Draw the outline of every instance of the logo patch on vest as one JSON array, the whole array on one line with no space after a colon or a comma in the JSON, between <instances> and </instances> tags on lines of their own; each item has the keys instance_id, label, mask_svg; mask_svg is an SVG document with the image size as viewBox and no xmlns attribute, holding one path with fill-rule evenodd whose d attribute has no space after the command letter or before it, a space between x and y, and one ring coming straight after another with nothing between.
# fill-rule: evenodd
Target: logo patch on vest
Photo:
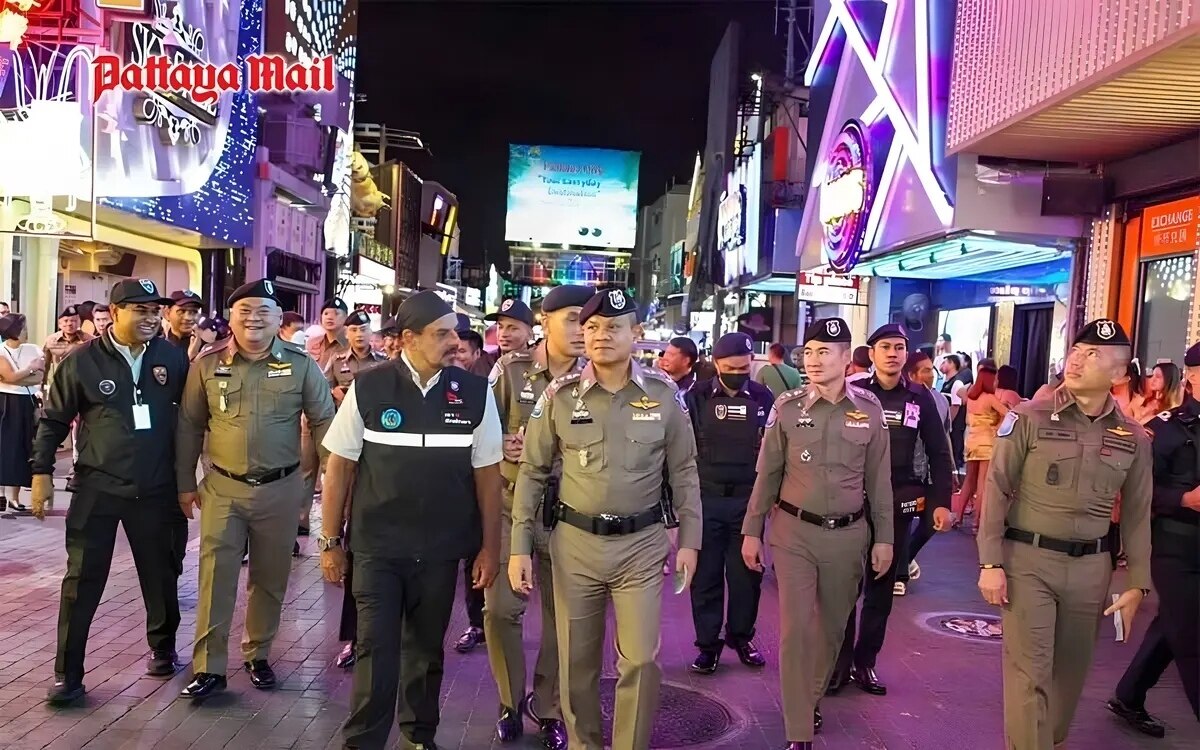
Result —
<instances>
[{"instance_id":1,"label":"logo patch on vest","mask_svg":"<svg viewBox=\"0 0 1200 750\"><path fill-rule=\"evenodd\" d=\"M393 408L389 408L382 413L381 418L381 425L388 430L397 430L402 424L402 415L400 411Z\"/></svg>"},{"instance_id":2,"label":"logo patch on vest","mask_svg":"<svg viewBox=\"0 0 1200 750\"><path fill-rule=\"evenodd\" d=\"M155 379L161 386L165 386L167 384L168 376L168 369L164 366L154 366L152 369L152 373Z\"/></svg>"},{"instance_id":3,"label":"logo patch on vest","mask_svg":"<svg viewBox=\"0 0 1200 750\"><path fill-rule=\"evenodd\" d=\"M717 404L714 408L715 415L718 420L723 420L727 419L731 420L742 421L746 420L748 415L746 404L736 404L732 405L726 404Z\"/></svg>"}]
</instances>

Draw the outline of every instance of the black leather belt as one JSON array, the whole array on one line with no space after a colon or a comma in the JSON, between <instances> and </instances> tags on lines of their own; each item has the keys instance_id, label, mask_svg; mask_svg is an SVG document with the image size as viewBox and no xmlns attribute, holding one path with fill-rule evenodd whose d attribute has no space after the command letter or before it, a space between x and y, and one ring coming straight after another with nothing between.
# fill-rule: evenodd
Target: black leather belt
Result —
<instances>
[{"instance_id":1,"label":"black leather belt","mask_svg":"<svg viewBox=\"0 0 1200 750\"><path fill-rule=\"evenodd\" d=\"M846 515L840 515L823 516L803 510L785 501L780 500L776 502L780 509L808 523L828 529L834 529L843 528L862 518L865 514L865 509L861 508L856 512Z\"/></svg>"},{"instance_id":2,"label":"black leather belt","mask_svg":"<svg viewBox=\"0 0 1200 750\"><path fill-rule=\"evenodd\" d=\"M626 535L638 532L655 524L663 522L662 511L657 505L637 514L629 516L621 516L606 514L595 516L584 514L564 504L560 504L558 511L559 520L575 527L593 534L603 536Z\"/></svg>"},{"instance_id":3,"label":"black leather belt","mask_svg":"<svg viewBox=\"0 0 1200 750\"><path fill-rule=\"evenodd\" d=\"M245 484L256 487L274 482L284 478L295 472L299 467L299 463L285 468L265 472L255 475L241 475L230 472L214 464L212 467L214 471L226 477Z\"/></svg>"},{"instance_id":4,"label":"black leather belt","mask_svg":"<svg viewBox=\"0 0 1200 750\"><path fill-rule=\"evenodd\" d=\"M1086 541L1063 540L1015 528L1006 528L1004 538L1041 548L1066 554L1071 557L1077 557L1109 551L1109 539L1103 538Z\"/></svg>"}]
</instances>

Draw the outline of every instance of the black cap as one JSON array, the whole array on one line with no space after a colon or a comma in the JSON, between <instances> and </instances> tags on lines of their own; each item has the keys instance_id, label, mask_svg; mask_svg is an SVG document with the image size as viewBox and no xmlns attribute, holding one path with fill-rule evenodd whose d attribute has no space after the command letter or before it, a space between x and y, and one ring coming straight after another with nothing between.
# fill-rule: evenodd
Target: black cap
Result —
<instances>
[{"instance_id":1,"label":"black cap","mask_svg":"<svg viewBox=\"0 0 1200 750\"><path fill-rule=\"evenodd\" d=\"M117 282L111 289L109 298L110 304L141 303L147 303L170 304L171 300L160 293L155 282L149 279L136 279L130 278Z\"/></svg>"},{"instance_id":2,"label":"black cap","mask_svg":"<svg viewBox=\"0 0 1200 750\"><path fill-rule=\"evenodd\" d=\"M1184 361L1185 367L1193 367L1200 366L1200 343L1197 343L1188 348L1185 354Z\"/></svg>"},{"instance_id":3,"label":"black cap","mask_svg":"<svg viewBox=\"0 0 1200 750\"><path fill-rule=\"evenodd\" d=\"M1129 346L1131 342L1120 324L1108 318L1102 318L1091 322L1078 333L1073 343L1078 344L1118 346Z\"/></svg>"},{"instance_id":4,"label":"black cap","mask_svg":"<svg viewBox=\"0 0 1200 750\"><path fill-rule=\"evenodd\" d=\"M684 336L678 336L669 340L668 344L674 347L689 357L694 362L698 359L699 353L696 344L691 338Z\"/></svg>"},{"instance_id":5,"label":"black cap","mask_svg":"<svg viewBox=\"0 0 1200 750\"><path fill-rule=\"evenodd\" d=\"M610 289L595 293L589 301L584 304L580 314L580 324L584 323L591 317L595 315L602 317L616 317L628 314L634 314L636 319L638 313L636 303L633 298L621 289Z\"/></svg>"},{"instance_id":6,"label":"black cap","mask_svg":"<svg viewBox=\"0 0 1200 750\"><path fill-rule=\"evenodd\" d=\"M365 312L361 310L356 310L347 317L345 324L347 326L355 326L370 325L370 320L369 315Z\"/></svg>"},{"instance_id":7,"label":"black cap","mask_svg":"<svg viewBox=\"0 0 1200 750\"><path fill-rule=\"evenodd\" d=\"M379 330L385 336L393 335L393 336L399 333L398 323L394 317L390 317L385 320L382 323Z\"/></svg>"},{"instance_id":8,"label":"black cap","mask_svg":"<svg viewBox=\"0 0 1200 750\"><path fill-rule=\"evenodd\" d=\"M461 313L456 313L457 322L456 325L456 332L461 333L471 330L471 322L468 315Z\"/></svg>"},{"instance_id":9,"label":"black cap","mask_svg":"<svg viewBox=\"0 0 1200 750\"><path fill-rule=\"evenodd\" d=\"M0 339L8 338L11 334L15 338L19 337L20 328L24 326L26 319L25 315L17 313L11 313L0 317Z\"/></svg>"},{"instance_id":10,"label":"black cap","mask_svg":"<svg viewBox=\"0 0 1200 750\"><path fill-rule=\"evenodd\" d=\"M739 332L732 332L724 335L717 341L712 350L712 359L717 360L727 357L749 355L753 353L752 341L749 335Z\"/></svg>"},{"instance_id":11,"label":"black cap","mask_svg":"<svg viewBox=\"0 0 1200 750\"><path fill-rule=\"evenodd\" d=\"M204 307L204 300L196 293L190 290L180 290L170 293L171 305L194 304L202 308Z\"/></svg>"},{"instance_id":12,"label":"black cap","mask_svg":"<svg viewBox=\"0 0 1200 750\"><path fill-rule=\"evenodd\" d=\"M840 318L827 318L815 321L805 330L803 342L818 341L816 342L850 344L852 340L849 326Z\"/></svg>"},{"instance_id":13,"label":"black cap","mask_svg":"<svg viewBox=\"0 0 1200 750\"><path fill-rule=\"evenodd\" d=\"M72 305L68 306L61 311L58 317L60 318L76 316L79 316L80 314L76 306Z\"/></svg>"},{"instance_id":14,"label":"black cap","mask_svg":"<svg viewBox=\"0 0 1200 750\"><path fill-rule=\"evenodd\" d=\"M867 347L873 347L879 340L894 338L900 338L908 342L909 340L906 329L900 324L896 323L888 323L875 330L870 336L867 341Z\"/></svg>"},{"instance_id":15,"label":"black cap","mask_svg":"<svg viewBox=\"0 0 1200 750\"><path fill-rule=\"evenodd\" d=\"M263 298L272 300L279 304L274 282L268 279L261 279L243 285L234 290L227 300L227 306L231 307L238 301L245 298Z\"/></svg>"},{"instance_id":16,"label":"black cap","mask_svg":"<svg viewBox=\"0 0 1200 750\"><path fill-rule=\"evenodd\" d=\"M858 367L869 369L873 364L870 357L870 348L867 346L859 346L854 348L851 359L853 364Z\"/></svg>"},{"instance_id":17,"label":"black cap","mask_svg":"<svg viewBox=\"0 0 1200 750\"><path fill-rule=\"evenodd\" d=\"M322 306L321 311L322 312L326 309L336 309L343 313L347 313L349 310L348 305L341 299L336 297L325 301Z\"/></svg>"},{"instance_id":18,"label":"black cap","mask_svg":"<svg viewBox=\"0 0 1200 750\"><path fill-rule=\"evenodd\" d=\"M431 290L424 290L414 294L404 301L398 309L396 317L396 324L398 332L409 330L419 333L428 325L440 318L455 313L450 305L435 292Z\"/></svg>"},{"instance_id":19,"label":"black cap","mask_svg":"<svg viewBox=\"0 0 1200 750\"><path fill-rule=\"evenodd\" d=\"M594 295L594 288L576 285L564 285L553 288L543 299L541 306L542 311L548 313L570 307L583 307Z\"/></svg>"},{"instance_id":20,"label":"black cap","mask_svg":"<svg viewBox=\"0 0 1200 750\"><path fill-rule=\"evenodd\" d=\"M197 328L201 330L211 330L220 333L224 330L229 328L228 322L222 317L218 315L201 317L197 324Z\"/></svg>"},{"instance_id":21,"label":"black cap","mask_svg":"<svg viewBox=\"0 0 1200 750\"><path fill-rule=\"evenodd\" d=\"M510 298L503 301L498 311L485 316L484 321L496 321L503 317L507 317L516 320L525 324L532 328L534 324L534 317L531 309L524 303L518 299Z\"/></svg>"}]
</instances>

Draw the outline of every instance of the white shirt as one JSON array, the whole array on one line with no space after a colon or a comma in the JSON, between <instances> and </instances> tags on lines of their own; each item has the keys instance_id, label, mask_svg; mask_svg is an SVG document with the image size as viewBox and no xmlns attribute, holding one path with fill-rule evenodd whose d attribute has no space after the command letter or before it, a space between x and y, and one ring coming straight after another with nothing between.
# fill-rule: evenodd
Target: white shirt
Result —
<instances>
[{"instance_id":1,"label":"white shirt","mask_svg":"<svg viewBox=\"0 0 1200 750\"><path fill-rule=\"evenodd\" d=\"M31 362L42 356L42 350L34 344L24 343L14 349L5 343L0 343L7 361L14 371L26 368ZM0 392L26 395L41 396L41 385L25 386L5 382L0 384Z\"/></svg>"},{"instance_id":2,"label":"white shirt","mask_svg":"<svg viewBox=\"0 0 1200 750\"><path fill-rule=\"evenodd\" d=\"M115 349L123 356L130 368L133 379L135 384L139 382L142 368L142 364L147 347L143 345L139 354L135 357L129 347L122 344L110 335L109 338Z\"/></svg>"},{"instance_id":3,"label":"white shirt","mask_svg":"<svg viewBox=\"0 0 1200 750\"><path fill-rule=\"evenodd\" d=\"M846 377L846 382L852 384L871 378L871 372L861 372L852 374Z\"/></svg>"},{"instance_id":4,"label":"white shirt","mask_svg":"<svg viewBox=\"0 0 1200 750\"><path fill-rule=\"evenodd\" d=\"M366 428L357 405L355 384L352 382L323 441L323 446L332 453L351 461L359 461ZM492 388L486 388L485 411L481 423L474 429L472 437L472 467L476 469L500 463L503 459L503 434L497 406ZM404 352L400 358L409 369L413 380L425 396L439 382L441 372L436 373L426 384L422 384L418 375Z\"/></svg>"},{"instance_id":5,"label":"white shirt","mask_svg":"<svg viewBox=\"0 0 1200 750\"><path fill-rule=\"evenodd\" d=\"M950 405L963 406L963 394L968 389L968 385L964 382L960 380L955 382L951 388L950 397Z\"/></svg>"}]
</instances>

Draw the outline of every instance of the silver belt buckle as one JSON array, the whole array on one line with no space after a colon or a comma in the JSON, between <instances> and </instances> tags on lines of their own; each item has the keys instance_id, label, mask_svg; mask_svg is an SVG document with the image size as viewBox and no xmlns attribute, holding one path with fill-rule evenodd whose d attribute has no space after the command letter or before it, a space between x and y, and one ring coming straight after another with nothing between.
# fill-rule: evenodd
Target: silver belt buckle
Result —
<instances>
[{"instance_id":1,"label":"silver belt buckle","mask_svg":"<svg viewBox=\"0 0 1200 750\"><path fill-rule=\"evenodd\" d=\"M598 516L601 520L610 523L614 522L618 522L621 520L621 516L616 515L607 513L603 513Z\"/></svg>"},{"instance_id":2,"label":"silver belt buckle","mask_svg":"<svg viewBox=\"0 0 1200 750\"><path fill-rule=\"evenodd\" d=\"M837 524L838 518L830 516L825 518L824 525L827 529L832 530L837 528Z\"/></svg>"}]
</instances>

